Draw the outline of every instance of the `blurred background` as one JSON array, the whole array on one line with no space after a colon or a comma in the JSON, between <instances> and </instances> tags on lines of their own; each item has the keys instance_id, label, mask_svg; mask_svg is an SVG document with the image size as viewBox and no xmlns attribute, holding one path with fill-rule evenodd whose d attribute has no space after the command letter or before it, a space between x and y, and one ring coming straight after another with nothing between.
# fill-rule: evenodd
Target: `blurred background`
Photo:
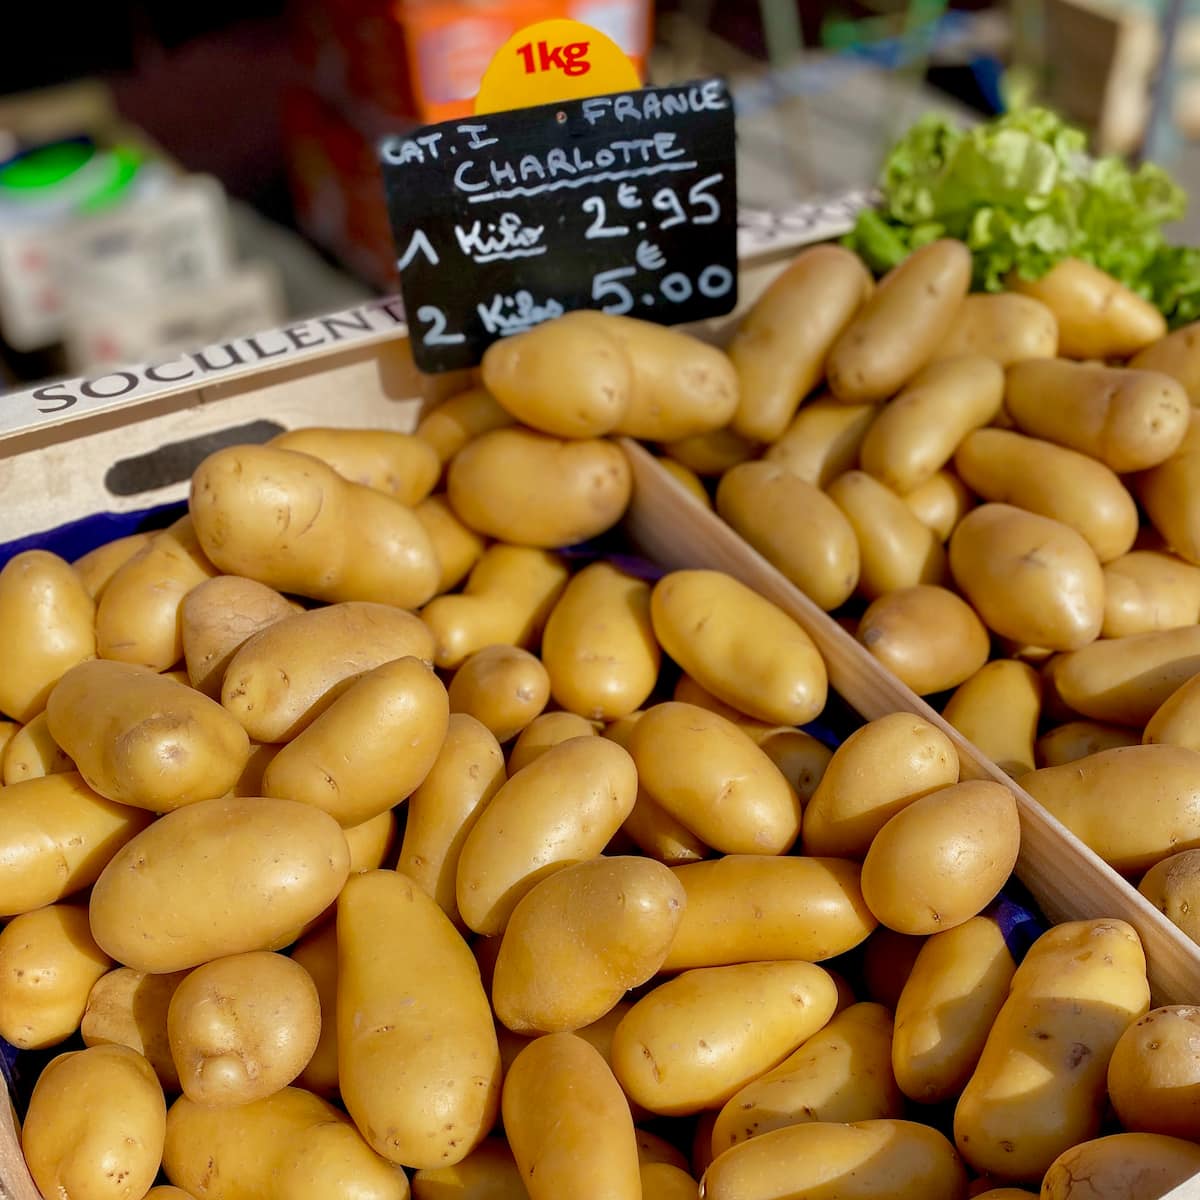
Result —
<instances>
[{"instance_id":1,"label":"blurred background","mask_svg":"<svg viewBox=\"0 0 1200 1200\"><path fill-rule=\"evenodd\" d=\"M0 83L0 386L171 354L395 290L394 256L373 149L382 135L468 113L484 67L515 30L548 16L573 16L610 34L655 85L720 72L733 88L739 118L739 196L746 207L773 211L873 183L887 147L924 111L944 111L969 121L1031 99L1044 100L1087 129L1096 151L1154 158L1172 167L1185 185L1200 183L1200 16L1194 0L1017 0L997 5L981 0L663 0L206 0L98 0L86 6L25 5L7 29ZM1181 235L1200 242L1200 218Z\"/></svg>"}]
</instances>

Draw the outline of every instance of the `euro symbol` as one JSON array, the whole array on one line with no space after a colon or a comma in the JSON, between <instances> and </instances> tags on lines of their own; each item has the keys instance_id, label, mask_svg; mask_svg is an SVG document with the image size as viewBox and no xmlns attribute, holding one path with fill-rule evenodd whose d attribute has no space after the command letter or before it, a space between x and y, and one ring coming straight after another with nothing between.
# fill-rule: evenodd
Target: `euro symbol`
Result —
<instances>
[{"instance_id":1,"label":"euro symbol","mask_svg":"<svg viewBox=\"0 0 1200 1200\"><path fill-rule=\"evenodd\" d=\"M643 240L637 246L635 252L635 260L640 268L647 270L660 270L665 264L665 259L660 249L656 244Z\"/></svg>"}]
</instances>

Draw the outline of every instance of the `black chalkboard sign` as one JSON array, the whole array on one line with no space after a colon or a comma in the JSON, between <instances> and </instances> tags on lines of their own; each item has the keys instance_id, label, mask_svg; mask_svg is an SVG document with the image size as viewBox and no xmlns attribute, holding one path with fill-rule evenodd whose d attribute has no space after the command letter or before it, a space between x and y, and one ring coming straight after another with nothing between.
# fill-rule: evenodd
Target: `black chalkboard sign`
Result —
<instances>
[{"instance_id":1,"label":"black chalkboard sign","mask_svg":"<svg viewBox=\"0 0 1200 1200\"><path fill-rule=\"evenodd\" d=\"M435 372L475 365L491 342L568 311L589 307L674 324L727 313L736 303L736 184L733 110L728 90L720 79L576 100L434 124L383 142L380 155L415 359L422 371Z\"/></svg>"}]
</instances>

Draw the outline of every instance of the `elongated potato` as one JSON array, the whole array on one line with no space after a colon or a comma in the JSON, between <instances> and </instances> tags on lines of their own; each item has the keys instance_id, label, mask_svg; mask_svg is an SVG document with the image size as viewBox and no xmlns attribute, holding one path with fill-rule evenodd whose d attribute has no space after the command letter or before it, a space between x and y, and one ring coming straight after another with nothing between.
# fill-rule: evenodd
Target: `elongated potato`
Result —
<instances>
[{"instance_id":1,"label":"elongated potato","mask_svg":"<svg viewBox=\"0 0 1200 1200\"><path fill-rule=\"evenodd\" d=\"M860 555L859 592L869 600L891 591L920 584L941 584L946 574L946 555L941 543L932 530L921 522L900 496L863 471L851 470L841 475L828 486L827 493L846 516L858 540Z\"/></svg>"},{"instance_id":2,"label":"elongated potato","mask_svg":"<svg viewBox=\"0 0 1200 1200\"><path fill-rule=\"evenodd\" d=\"M1085 538L1103 564L1129 552L1138 530L1138 513L1132 497L1113 471L1092 457L1050 442L1006 430L981 428L965 437L954 457L955 469L965 484L985 500L1004 503L1062 522Z\"/></svg>"},{"instance_id":3,"label":"elongated potato","mask_svg":"<svg viewBox=\"0 0 1200 1200\"><path fill-rule=\"evenodd\" d=\"M897 1001L890 1061L901 1092L920 1103L937 1103L957 1098L974 1072L995 1018L1007 998L1016 965L999 924L983 914L925 940Z\"/></svg>"},{"instance_id":4,"label":"elongated potato","mask_svg":"<svg viewBox=\"0 0 1200 1200\"><path fill-rule=\"evenodd\" d=\"M1059 263L1038 280L1028 280L1015 273L1007 279L1008 287L1019 294L1038 300L1054 313L1058 327L1058 353L1066 358L1093 359L1126 358L1163 337L1167 330L1163 316L1153 305L1095 266L1076 258L1067 258Z\"/></svg>"},{"instance_id":5,"label":"elongated potato","mask_svg":"<svg viewBox=\"0 0 1200 1200\"><path fill-rule=\"evenodd\" d=\"M1049 359L1016 363L1007 374L1006 409L1023 433L1080 451L1104 463L1117 473L1124 473L1152 467L1169 459L1178 449L1186 432L1191 409L1182 386L1165 374Z\"/></svg>"},{"instance_id":6,"label":"elongated potato","mask_svg":"<svg viewBox=\"0 0 1200 1200\"><path fill-rule=\"evenodd\" d=\"M669 459L689 468L698 476L717 477L738 464L757 458L761 448L760 444L739 435L727 427L706 433L699 434L667 443L662 447Z\"/></svg>"},{"instance_id":7,"label":"elongated potato","mask_svg":"<svg viewBox=\"0 0 1200 1200\"><path fill-rule=\"evenodd\" d=\"M823 396L804 405L779 438L766 449L765 459L781 466L813 485L824 488L834 479L857 464L860 446L868 429L880 410L874 404L858 405L845 404L834 398Z\"/></svg>"},{"instance_id":8,"label":"elongated potato","mask_svg":"<svg viewBox=\"0 0 1200 1200\"><path fill-rule=\"evenodd\" d=\"M337 979L337 936L336 918L325 922L303 936L290 951L291 959L307 972L316 990L319 1008L319 1028L315 1048L295 1081L297 1086L325 1097L334 1095L338 1088L336 999Z\"/></svg>"},{"instance_id":9,"label":"elongated potato","mask_svg":"<svg viewBox=\"0 0 1200 1200\"><path fill-rule=\"evenodd\" d=\"M1118 871L1142 873L1169 854L1200 847L1200 752L1172 745L1136 745L1103 751L1080 761L1036 771L1022 777L1022 785L1059 820Z\"/></svg>"},{"instance_id":10,"label":"elongated potato","mask_svg":"<svg viewBox=\"0 0 1200 1200\"><path fill-rule=\"evenodd\" d=\"M434 595L440 572L431 541L410 508L378 490L347 481L330 466L308 455L268 446L233 446L211 454L193 472L189 506L197 537L206 555L222 571L252 578L279 590L330 602L373 601L411 608L424 603ZM114 580L103 603L111 601Z\"/></svg>"},{"instance_id":11,"label":"elongated potato","mask_svg":"<svg viewBox=\"0 0 1200 1200\"><path fill-rule=\"evenodd\" d=\"M828 1024L837 1004L837 989L830 976L817 965L796 961L777 961L695 969L661 984L633 1006L617 1028L612 1044L613 1070L629 1097L659 1115L685 1115L720 1106L742 1087L785 1059L801 1042Z\"/></svg>"},{"instance_id":12,"label":"elongated potato","mask_svg":"<svg viewBox=\"0 0 1200 1200\"><path fill-rule=\"evenodd\" d=\"M373 871L351 877L339 898L337 1012L340 1091L348 1111L373 1148L391 1161L418 1168L461 1162L492 1128L500 1100L500 1060L491 1010L472 954L440 907L415 883L397 872Z\"/></svg>"},{"instance_id":13,"label":"elongated potato","mask_svg":"<svg viewBox=\"0 0 1200 1200\"><path fill-rule=\"evenodd\" d=\"M650 601L654 632L664 651L708 691L752 717L777 725L801 725L813 719L825 706L828 684L824 662L808 635L789 615L731 576L712 570L685 570L668 573L654 587Z\"/></svg>"},{"instance_id":14,"label":"elongated potato","mask_svg":"<svg viewBox=\"0 0 1200 1200\"><path fill-rule=\"evenodd\" d=\"M717 1157L732 1146L764 1135L776 1129L808 1122L853 1122L901 1116L904 1101L892 1072L890 1060L893 1030L893 1016L883 1005L867 1002L854 1004L838 1014L780 1064L741 1089L722 1108L712 1131L712 1150Z\"/></svg>"},{"instance_id":15,"label":"elongated potato","mask_svg":"<svg viewBox=\"0 0 1200 1200\"><path fill-rule=\"evenodd\" d=\"M149 543L153 537L153 533L143 532L129 535L105 543L75 560L72 565L81 578L88 593L97 602L117 570Z\"/></svg>"},{"instance_id":16,"label":"elongated potato","mask_svg":"<svg viewBox=\"0 0 1200 1200\"><path fill-rule=\"evenodd\" d=\"M56 904L16 916L0 932L0 1037L21 1050L43 1049L63 1042L78 1030L92 986L111 968L111 961L95 942L89 929L87 908L81 905Z\"/></svg>"},{"instance_id":17,"label":"elongated potato","mask_svg":"<svg viewBox=\"0 0 1200 1200\"><path fill-rule=\"evenodd\" d=\"M1142 739L1145 744L1160 743L1181 746L1200 751L1200 675L1194 675L1171 693L1155 712L1145 726Z\"/></svg>"},{"instance_id":18,"label":"elongated potato","mask_svg":"<svg viewBox=\"0 0 1200 1200\"><path fill-rule=\"evenodd\" d=\"M1029 664L1013 660L997 660L986 664L959 687L943 709L943 717L1003 770L1016 778L1035 768L1035 741L1041 707L1041 678Z\"/></svg>"},{"instance_id":19,"label":"elongated potato","mask_svg":"<svg viewBox=\"0 0 1200 1200\"><path fill-rule=\"evenodd\" d=\"M291 741L362 675L388 662L409 656L431 663L434 651L433 638L427 626L414 614L390 605L351 601L296 614L268 626L246 642L228 664L221 690L221 701L254 740L264 743Z\"/></svg>"},{"instance_id":20,"label":"elongated potato","mask_svg":"<svg viewBox=\"0 0 1200 1200\"><path fill-rule=\"evenodd\" d=\"M450 1195L467 1200L528 1200L528 1194L508 1143L501 1137L489 1137L482 1142L462 1161L454 1165L422 1169L414 1173L411 1183L413 1200L443 1200Z\"/></svg>"},{"instance_id":21,"label":"elongated potato","mask_svg":"<svg viewBox=\"0 0 1200 1200\"><path fill-rule=\"evenodd\" d=\"M718 698L702 686L691 676L685 673L680 675L672 692L672 699L687 704L691 704L717 714L741 728L756 744L771 733L788 728L753 719L732 705Z\"/></svg>"},{"instance_id":22,"label":"elongated potato","mask_svg":"<svg viewBox=\"0 0 1200 1200\"><path fill-rule=\"evenodd\" d=\"M883 1119L846 1124L811 1122L779 1129L731 1148L714 1161L707 1170L702 1184L706 1200L785 1200L798 1195L815 1197L852 1197L856 1200L962 1200L966 1193L966 1173L952 1146L938 1130L915 1122Z\"/></svg>"},{"instance_id":23,"label":"elongated potato","mask_svg":"<svg viewBox=\"0 0 1200 1200\"><path fill-rule=\"evenodd\" d=\"M665 1163L642 1163L639 1168L642 1190L642 1200L692 1200L698 1193L698 1182L684 1169Z\"/></svg>"},{"instance_id":24,"label":"elongated potato","mask_svg":"<svg viewBox=\"0 0 1200 1200\"><path fill-rule=\"evenodd\" d=\"M690 496L710 510L713 506L712 501L698 473L691 468L671 457L663 456L656 459L660 468L682 486Z\"/></svg>"},{"instance_id":25,"label":"elongated potato","mask_svg":"<svg viewBox=\"0 0 1200 1200\"><path fill-rule=\"evenodd\" d=\"M860 450L861 469L902 495L928 480L948 463L967 434L992 422L999 413L1004 393L1004 373L994 360L978 355L966 355L933 362L921 370L892 402L885 406L867 431Z\"/></svg>"},{"instance_id":26,"label":"elongated potato","mask_svg":"<svg viewBox=\"0 0 1200 1200\"><path fill-rule=\"evenodd\" d=\"M687 897L682 919L662 966L664 971L759 961L794 959L817 962L840 955L862 942L878 924L862 899L859 865L837 858L781 857L730 854L714 860L674 867L674 872Z\"/></svg>"},{"instance_id":27,"label":"elongated potato","mask_svg":"<svg viewBox=\"0 0 1200 1200\"><path fill-rule=\"evenodd\" d=\"M437 591L439 595L458 586L478 561L486 545L485 539L462 523L453 512L445 493L428 496L414 507L414 512L430 539L440 568Z\"/></svg>"},{"instance_id":28,"label":"elongated potato","mask_svg":"<svg viewBox=\"0 0 1200 1200\"><path fill-rule=\"evenodd\" d=\"M441 462L429 443L413 435L385 429L355 429L324 427L306 427L287 431L271 439L267 444L274 447L310 455L326 463L345 479L386 493L408 506L416 505L431 492L440 474Z\"/></svg>"},{"instance_id":29,"label":"elongated potato","mask_svg":"<svg viewBox=\"0 0 1200 1200\"><path fill-rule=\"evenodd\" d=\"M162 817L123 847L106 866L90 896L90 922L96 942L116 960L139 971L163 973L193 967L218 956L260 949L278 949L294 940L302 926L322 912L339 893L349 873L349 851L342 831L333 818L311 806L289 800L223 797L190 805ZM240 832L236 843L228 837L232 827Z\"/></svg>"},{"instance_id":30,"label":"elongated potato","mask_svg":"<svg viewBox=\"0 0 1200 1200\"><path fill-rule=\"evenodd\" d=\"M415 435L432 446L443 464L447 463L473 439L493 430L514 424L514 419L484 387L475 387L447 398L423 416L417 427Z\"/></svg>"},{"instance_id":31,"label":"elongated potato","mask_svg":"<svg viewBox=\"0 0 1200 1200\"><path fill-rule=\"evenodd\" d=\"M599 1052L575 1034L561 1033L535 1039L516 1057L503 1084L503 1120L508 1142L531 1200L560 1200L563 1196L592 1193L610 1200L643 1200L636 1139L628 1104L615 1077Z\"/></svg>"},{"instance_id":32,"label":"elongated potato","mask_svg":"<svg viewBox=\"0 0 1200 1200\"><path fill-rule=\"evenodd\" d=\"M1186 1004L1155 1008L1126 1029L1115 1048L1108 1067L1107 1090L1123 1127L1127 1130L1195 1139L1200 1132L1200 1009Z\"/></svg>"},{"instance_id":33,"label":"elongated potato","mask_svg":"<svg viewBox=\"0 0 1200 1200\"><path fill-rule=\"evenodd\" d=\"M292 604L277 592L256 581L236 576L217 576L193 588L185 597L180 611L183 651L191 686L210 697L219 697L226 669L238 649L254 634L295 612Z\"/></svg>"},{"instance_id":34,"label":"elongated potato","mask_svg":"<svg viewBox=\"0 0 1200 1200\"><path fill-rule=\"evenodd\" d=\"M1186 437L1173 456L1136 479L1135 490L1148 517L1169 548L1190 563L1200 565L1200 415L1193 414Z\"/></svg>"},{"instance_id":35,"label":"elongated potato","mask_svg":"<svg viewBox=\"0 0 1200 1200\"><path fill-rule=\"evenodd\" d=\"M572 862L598 855L631 811L637 794L637 772L630 754L607 738L580 737L556 745L502 785L467 835L460 854L457 877L457 905L464 921L473 931L490 936L502 931L518 902L540 880Z\"/></svg>"},{"instance_id":36,"label":"elongated potato","mask_svg":"<svg viewBox=\"0 0 1200 1200\"><path fill-rule=\"evenodd\" d=\"M16 554L0 571L0 655L5 665L0 675L0 711L20 723L27 723L44 709L50 691L67 670L96 654L95 605L81 577L63 559L46 551L34 550Z\"/></svg>"},{"instance_id":37,"label":"elongated potato","mask_svg":"<svg viewBox=\"0 0 1200 1200\"><path fill-rule=\"evenodd\" d=\"M124 1046L100 1046L58 1056L43 1070L35 1086L22 1132L22 1146L30 1172L43 1196L80 1198L84 1200L127 1200L144 1196L156 1177L163 1152L166 1109L163 1092L147 1060Z\"/></svg>"},{"instance_id":38,"label":"elongated potato","mask_svg":"<svg viewBox=\"0 0 1200 1200\"><path fill-rule=\"evenodd\" d=\"M822 379L830 350L872 290L872 278L856 255L836 245L818 245L802 251L759 297L740 324L727 352L738 374L739 402L731 425L740 434L754 440L772 442L779 438L802 401Z\"/></svg>"},{"instance_id":39,"label":"elongated potato","mask_svg":"<svg viewBox=\"0 0 1200 1200\"><path fill-rule=\"evenodd\" d=\"M919 520L933 531L940 541L945 542L964 515L972 507L973 499L957 475L947 470L938 472L903 496L904 502Z\"/></svg>"},{"instance_id":40,"label":"elongated potato","mask_svg":"<svg viewBox=\"0 0 1200 1200\"><path fill-rule=\"evenodd\" d=\"M249 742L244 730L224 708L191 688L132 664L93 659L74 668L55 686L46 709L50 733L74 762L89 786L109 800L162 813L231 791L249 757Z\"/></svg>"},{"instance_id":41,"label":"elongated potato","mask_svg":"<svg viewBox=\"0 0 1200 1200\"><path fill-rule=\"evenodd\" d=\"M668 867L643 857L599 857L564 868L535 885L515 907L502 936L491 995L497 1018L510 1029L524 1033L572 1032L604 1017L629 989L639 986L660 970L688 902L684 888Z\"/></svg>"},{"instance_id":42,"label":"elongated potato","mask_svg":"<svg viewBox=\"0 0 1200 1200\"><path fill-rule=\"evenodd\" d=\"M1084 1142L1063 1152L1046 1173L1041 1188L1042 1200L1157 1200L1192 1181L1200 1170L1200 1148L1190 1141L1151 1133L1119 1133Z\"/></svg>"},{"instance_id":43,"label":"elongated potato","mask_svg":"<svg viewBox=\"0 0 1200 1200\"><path fill-rule=\"evenodd\" d=\"M1062 523L1005 504L989 503L975 509L965 517L949 540L949 564L956 583L990 629L998 635L1026 643L1058 650L1076 650L1097 639L1103 619L1103 575L1095 553L1079 533Z\"/></svg>"},{"instance_id":44,"label":"elongated potato","mask_svg":"<svg viewBox=\"0 0 1200 1200\"><path fill-rule=\"evenodd\" d=\"M758 461L738 465L724 475L717 489L716 508L722 518L820 607L828 610L840 606L853 592L859 576L859 549L852 524L832 500L817 488L778 464Z\"/></svg>"},{"instance_id":45,"label":"elongated potato","mask_svg":"<svg viewBox=\"0 0 1200 1200\"><path fill-rule=\"evenodd\" d=\"M934 361L966 354L976 354L988 357L1003 367L1025 360L1056 357L1058 343L1058 324L1054 313L1043 303L1031 297L1012 292L995 294L983 293L968 295L959 307L934 355Z\"/></svg>"},{"instance_id":46,"label":"elongated potato","mask_svg":"<svg viewBox=\"0 0 1200 1200\"><path fill-rule=\"evenodd\" d=\"M710 847L731 854L782 854L794 844L801 830L801 802L772 761L741 729L717 714L691 705L673 701L654 706L641 717L631 732L629 745L642 789L657 803Z\"/></svg>"},{"instance_id":47,"label":"elongated potato","mask_svg":"<svg viewBox=\"0 0 1200 1200\"><path fill-rule=\"evenodd\" d=\"M1140 740L1136 732L1127 728L1091 721L1080 720L1067 722L1049 730L1036 743L1036 763L1039 768L1060 766L1108 749L1139 744Z\"/></svg>"},{"instance_id":48,"label":"elongated potato","mask_svg":"<svg viewBox=\"0 0 1200 1200\"><path fill-rule=\"evenodd\" d=\"M599 312L579 311L566 315L564 322L601 329L625 349L634 372L629 405L612 432L648 441L669 442L720 429L729 423L738 406L738 379L733 365L723 352L685 333L652 322Z\"/></svg>"},{"instance_id":49,"label":"elongated potato","mask_svg":"<svg viewBox=\"0 0 1200 1200\"><path fill-rule=\"evenodd\" d=\"M1196 624L1200 621L1200 569L1169 553L1151 550L1134 550L1105 564L1105 614L1101 637L1118 638Z\"/></svg>"},{"instance_id":50,"label":"elongated potato","mask_svg":"<svg viewBox=\"0 0 1200 1200\"><path fill-rule=\"evenodd\" d=\"M1184 388L1193 407L1200 407L1200 322L1191 322L1159 339L1138 352L1131 360L1129 365L1134 369L1151 370L1165 374L1177 380Z\"/></svg>"},{"instance_id":51,"label":"elongated potato","mask_svg":"<svg viewBox=\"0 0 1200 1200\"><path fill-rule=\"evenodd\" d=\"M375 1153L342 1111L303 1089L288 1087L263 1100L233 1108L205 1107L181 1096L168 1111L163 1160L165 1171L171 1182L204 1200L306 1200L351 1195L357 1200L409 1200L409 1185L402 1169Z\"/></svg>"},{"instance_id":52,"label":"elongated potato","mask_svg":"<svg viewBox=\"0 0 1200 1200\"><path fill-rule=\"evenodd\" d=\"M594 723L574 713L565 711L554 711L540 714L518 735L509 752L508 761L508 771L513 774L534 761L553 746L574 737L596 736L600 732Z\"/></svg>"},{"instance_id":53,"label":"elongated potato","mask_svg":"<svg viewBox=\"0 0 1200 1200\"><path fill-rule=\"evenodd\" d=\"M3 749L3 785L8 786L32 779L75 771L75 765L50 734L47 717L44 710L15 731Z\"/></svg>"},{"instance_id":54,"label":"elongated potato","mask_svg":"<svg viewBox=\"0 0 1200 1200\"><path fill-rule=\"evenodd\" d=\"M1200 850L1185 850L1161 859L1143 876L1137 888L1151 903L1195 941L1200 942Z\"/></svg>"},{"instance_id":55,"label":"elongated potato","mask_svg":"<svg viewBox=\"0 0 1200 1200\"><path fill-rule=\"evenodd\" d=\"M959 782L959 760L953 745L942 732L919 717L904 713L894 713L863 725L837 748L805 811L804 848L808 855L859 858L864 857L874 837L893 816L921 796Z\"/></svg>"},{"instance_id":56,"label":"elongated potato","mask_svg":"<svg viewBox=\"0 0 1200 1200\"><path fill-rule=\"evenodd\" d=\"M168 1010L171 998L187 973L145 974L122 966L105 973L92 987L80 1023L80 1033L85 1046L112 1044L124 1045L144 1056L153 1069L165 1091L176 1093L180 1091L179 1075L172 1056L167 1029Z\"/></svg>"},{"instance_id":57,"label":"elongated potato","mask_svg":"<svg viewBox=\"0 0 1200 1200\"><path fill-rule=\"evenodd\" d=\"M1121 920L1072 921L1055 927L1036 940L1013 977L1010 993L989 1031L980 1061L958 1101L954 1118L954 1138L964 1159L977 1170L1001 1181L1038 1181L1062 1151L1098 1134L1103 1113L1106 1074L1111 1054L1125 1028L1149 1009L1145 956L1136 932Z\"/></svg>"}]
</instances>

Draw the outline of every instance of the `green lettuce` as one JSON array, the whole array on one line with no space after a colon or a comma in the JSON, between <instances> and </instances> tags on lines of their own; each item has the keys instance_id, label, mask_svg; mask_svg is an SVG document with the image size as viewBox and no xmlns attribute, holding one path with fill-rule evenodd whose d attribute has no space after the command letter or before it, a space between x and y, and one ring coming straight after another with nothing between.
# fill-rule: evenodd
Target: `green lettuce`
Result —
<instances>
[{"instance_id":1,"label":"green lettuce","mask_svg":"<svg viewBox=\"0 0 1200 1200\"><path fill-rule=\"evenodd\" d=\"M1095 264L1159 306L1173 326L1200 317L1200 250L1167 245L1162 226L1184 215L1186 194L1161 167L1146 163L1134 169L1118 158L1090 158L1084 134L1044 108L1024 108L968 129L933 114L917 122L890 152L880 179L882 201L878 208L863 212L847 241L876 271L885 272L918 247L943 236L963 240L973 252L975 289L998 292L1013 271L1028 279L1037 279L1066 257L1077 257Z\"/></svg>"}]
</instances>

